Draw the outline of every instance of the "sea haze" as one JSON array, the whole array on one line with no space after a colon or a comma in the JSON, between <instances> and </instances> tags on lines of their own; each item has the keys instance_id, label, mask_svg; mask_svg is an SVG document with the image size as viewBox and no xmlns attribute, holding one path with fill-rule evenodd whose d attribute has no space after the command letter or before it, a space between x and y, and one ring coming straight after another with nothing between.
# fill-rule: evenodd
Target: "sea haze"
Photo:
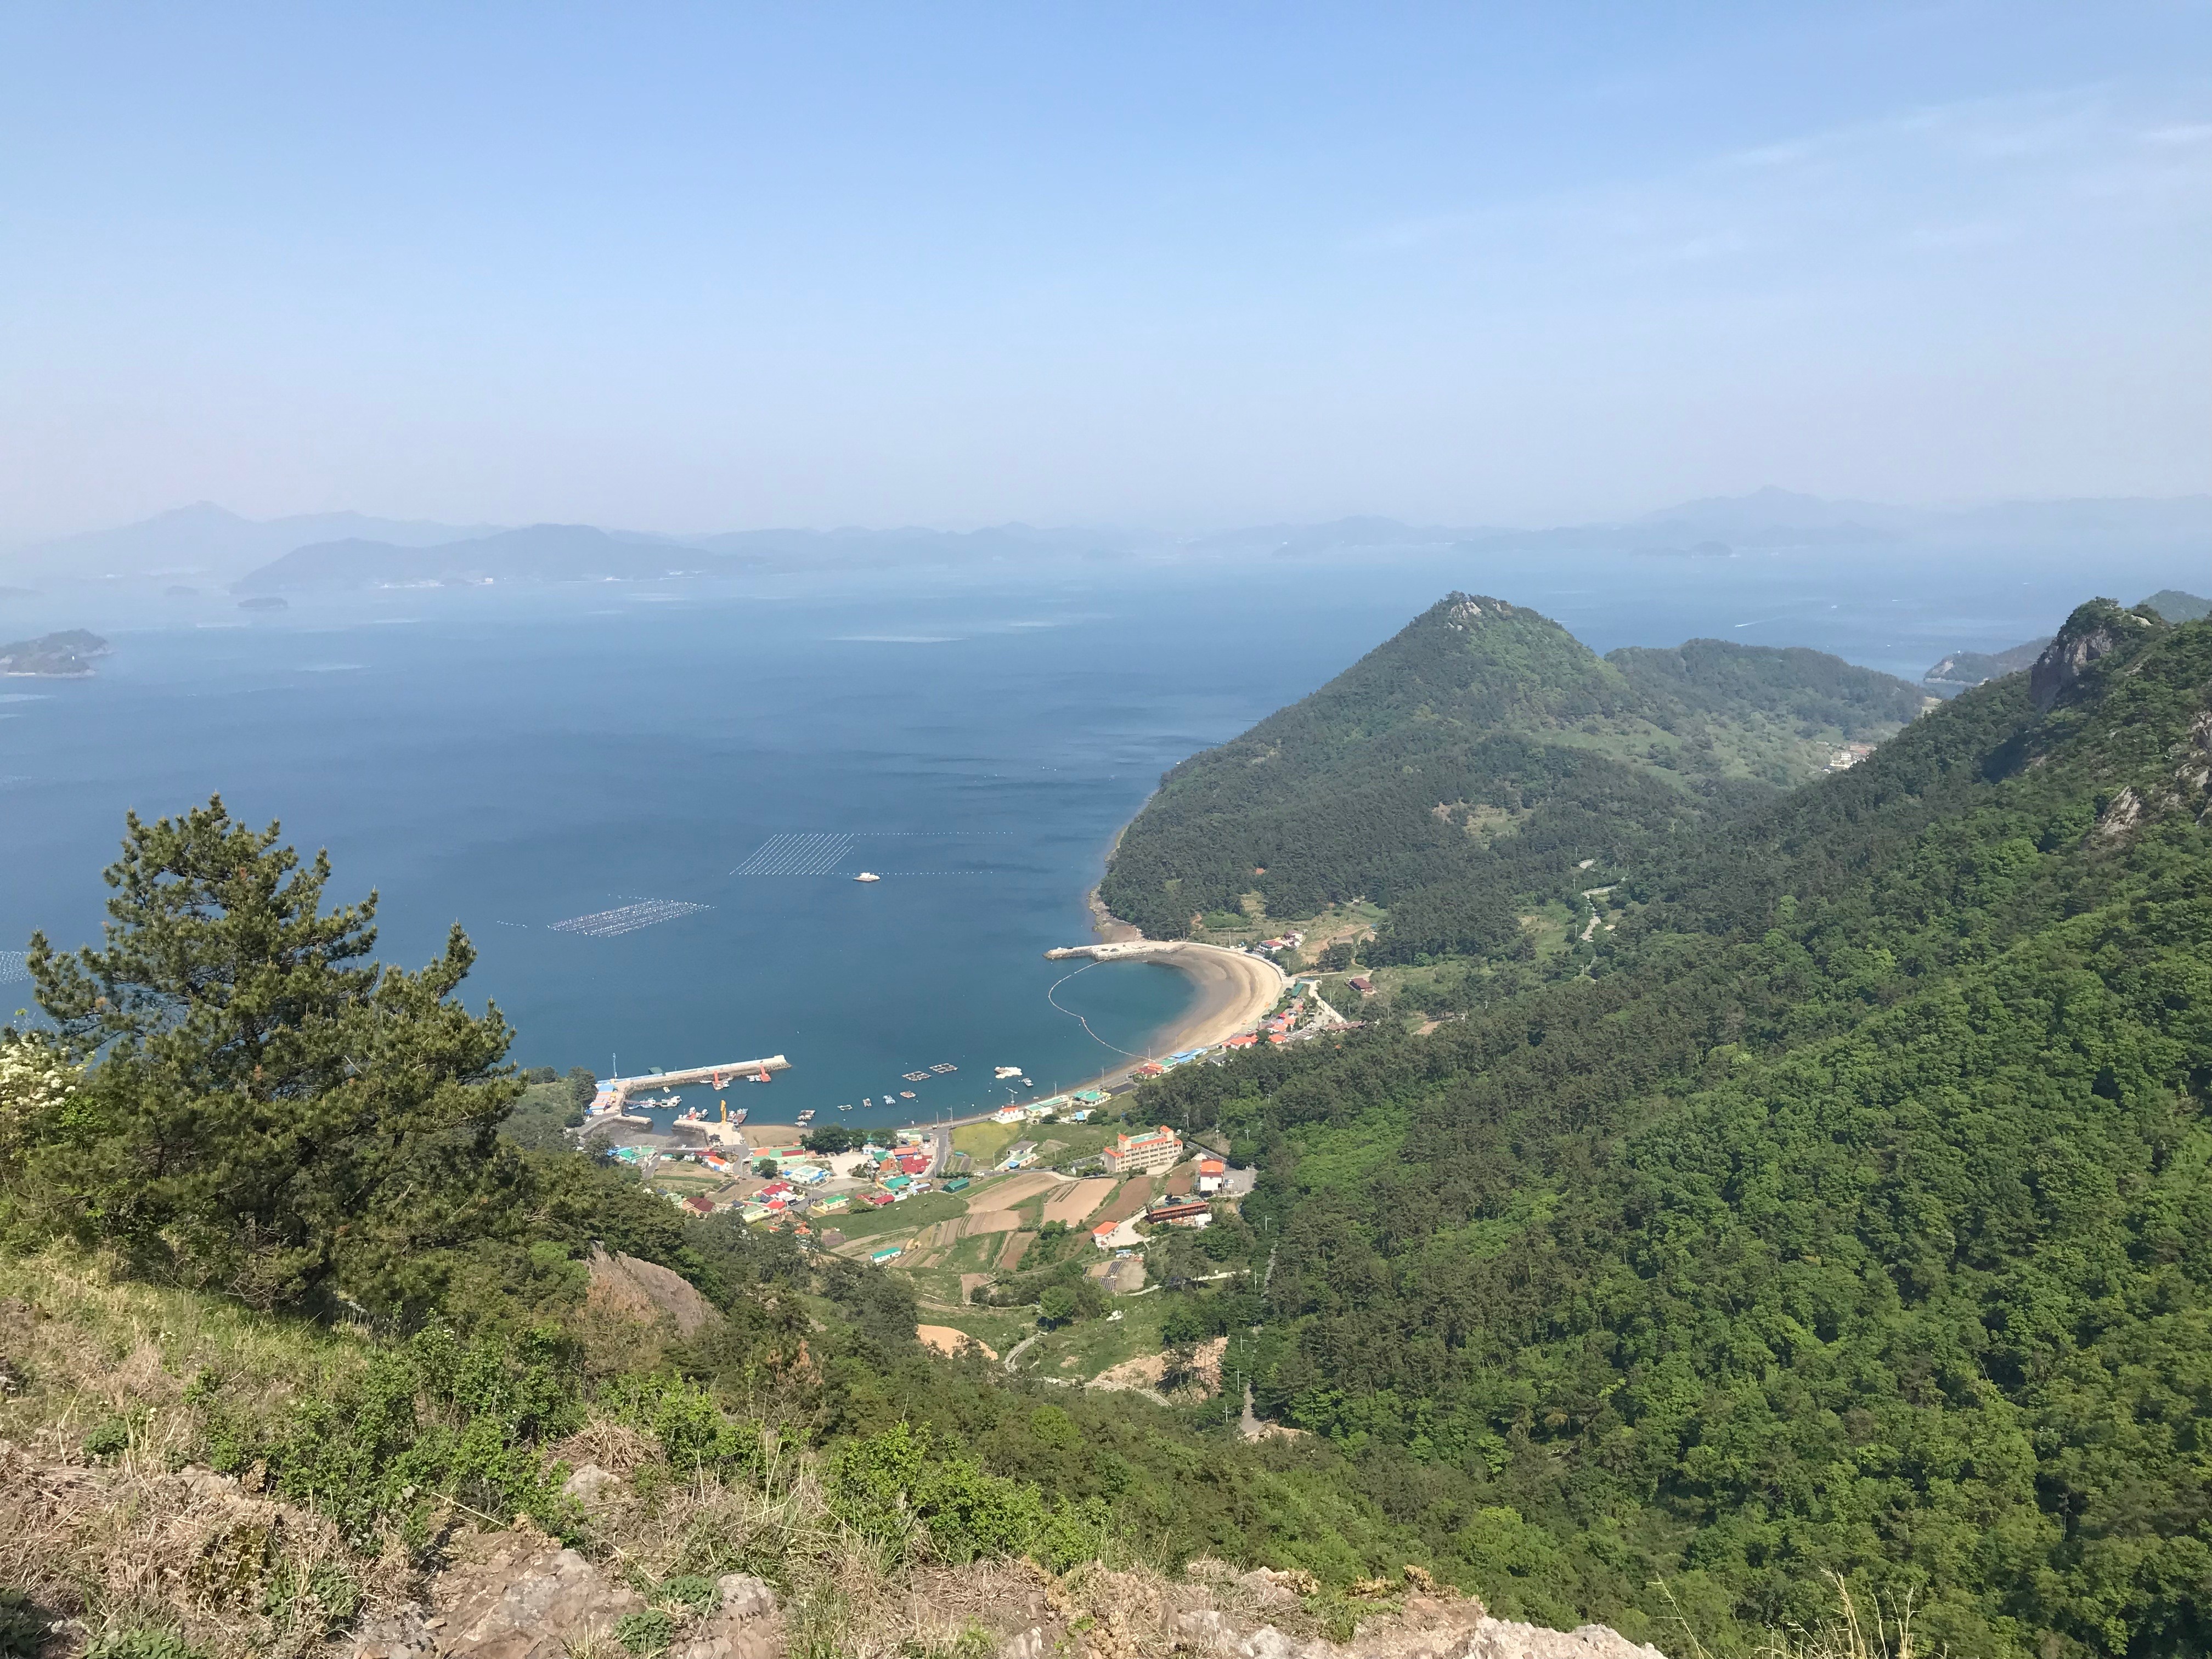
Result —
<instances>
[{"instance_id":1,"label":"sea haze","mask_svg":"<svg viewBox=\"0 0 2212 1659\"><path fill-rule=\"evenodd\" d=\"M94 939L124 813L173 814L219 790L237 817L332 854L334 902L380 889L382 957L419 965L459 921L482 953L465 998L495 1000L516 1029L517 1062L634 1073L785 1053L794 1066L770 1085L723 1091L759 1116L880 1124L992 1104L994 1066L1021 1064L1040 1086L1071 1086L1131 1053L1152 1052L1188 1003L1186 982L1158 965L1107 964L1070 979L1042 951L1090 937L1084 902L1112 840L1169 766L1314 689L1453 586L1500 595L1555 615L1597 650L1705 635L1752 643L1811 645L1910 677L1952 648L1993 649L2044 631L2100 587L2125 600L2191 574L1891 568L1776 560L1527 557L1344 565L1280 560L1200 573L1098 571L1063 581L803 591L789 580L396 590L298 600L283 614L245 613L211 596L158 603L117 594L10 603L0 636L89 626L114 641L95 678L18 684L0 725L0 941L12 950L37 926L62 945Z\"/></svg>"}]
</instances>

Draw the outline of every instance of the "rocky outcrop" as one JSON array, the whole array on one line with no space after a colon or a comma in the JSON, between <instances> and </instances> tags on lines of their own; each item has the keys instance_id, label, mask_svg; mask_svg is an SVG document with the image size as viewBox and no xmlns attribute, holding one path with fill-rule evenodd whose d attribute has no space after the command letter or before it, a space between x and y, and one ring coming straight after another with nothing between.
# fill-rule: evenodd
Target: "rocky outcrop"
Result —
<instances>
[{"instance_id":1,"label":"rocky outcrop","mask_svg":"<svg viewBox=\"0 0 2212 1659\"><path fill-rule=\"evenodd\" d=\"M1665 1659L1656 1650L1633 1643L1604 1626L1588 1626L1566 1632L1491 1618L1477 1599L1415 1595L1389 1617L1362 1624L1350 1643L1340 1644L1319 1637L1298 1638L1269 1624L1251 1627L1218 1610L1184 1613L1176 1621L1176 1638L1185 1651L1226 1659Z\"/></svg>"},{"instance_id":2,"label":"rocky outcrop","mask_svg":"<svg viewBox=\"0 0 2212 1659\"><path fill-rule=\"evenodd\" d=\"M781 1659L786 1650L785 1633L775 1589L759 1577L732 1572L718 1580L719 1608L706 1622L671 1650L671 1659Z\"/></svg>"},{"instance_id":3,"label":"rocky outcrop","mask_svg":"<svg viewBox=\"0 0 2212 1659\"><path fill-rule=\"evenodd\" d=\"M432 1583L429 1608L411 1607L364 1626L347 1646L352 1659L433 1659L434 1656L467 1656L467 1659L562 1659L572 1648L612 1641L615 1626L624 1616L644 1611L644 1600L580 1554L540 1533L513 1532L478 1535L465 1540L463 1558Z\"/></svg>"},{"instance_id":4,"label":"rocky outcrop","mask_svg":"<svg viewBox=\"0 0 2212 1659\"><path fill-rule=\"evenodd\" d=\"M463 1558L431 1583L428 1607L416 1606L365 1624L342 1647L348 1659L560 1659L592 1649L623 1653L617 1631L625 1618L647 1612L647 1602L636 1591L576 1552L540 1534L519 1531L483 1535L465 1541ZM669 1659L781 1659L787 1644L775 1589L758 1577L732 1572L718 1580L716 1606L678 1635L667 1650Z\"/></svg>"},{"instance_id":5,"label":"rocky outcrop","mask_svg":"<svg viewBox=\"0 0 2212 1659\"><path fill-rule=\"evenodd\" d=\"M2123 609L2110 600L2097 599L2078 607L2030 668L2030 691L2038 714L2048 713L2094 663L2148 635L2154 625L2148 617Z\"/></svg>"},{"instance_id":6,"label":"rocky outcrop","mask_svg":"<svg viewBox=\"0 0 2212 1659\"><path fill-rule=\"evenodd\" d=\"M722 1316L695 1286L675 1272L658 1264L595 1247L589 1262L588 1301L594 1308L626 1316L648 1325L668 1322L679 1337L689 1337Z\"/></svg>"},{"instance_id":7,"label":"rocky outcrop","mask_svg":"<svg viewBox=\"0 0 2212 1659\"><path fill-rule=\"evenodd\" d=\"M1109 1572L1071 1598L1048 1580L1042 1585L1049 1617L1032 1597L1024 1617L995 1619L999 1659L1136 1659L1176 1653L1200 1659L1664 1659L1658 1652L1597 1625L1562 1632L1492 1618L1480 1601L1438 1585L1418 1567L1408 1567L1401 1578L1370 1581L1353 1589L1373 1607L1346 1642L1322 1634L1310 1602L1319 1588L1311 1576L1299 1571L1237 1570L1217 1560L1193 1562L1188 1580L1173 1582Z\"/></svg>"}]
</instances>

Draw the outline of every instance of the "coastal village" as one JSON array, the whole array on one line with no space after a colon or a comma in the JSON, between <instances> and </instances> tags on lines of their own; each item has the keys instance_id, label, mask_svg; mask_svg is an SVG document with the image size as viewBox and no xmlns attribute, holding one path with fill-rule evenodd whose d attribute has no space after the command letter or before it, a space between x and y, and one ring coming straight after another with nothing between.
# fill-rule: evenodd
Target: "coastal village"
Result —
<instances>
[{"instance_id":1,"label":"coastal village","mask_svg":"<svg viewBox=\"0 0 2212 1659\"><path fill-rule=\"evenodd\" d=\"M948 1353L970 1348L987 1359L1073 1384L1150 1388L1160 1366L1159 1274L1147 1265L1160 1241L1236 1214L1257 1172L1232 1161L1226 1141L1131 1117L1132 1094L1142 1081L1183 1066L1221 1063L1242 1048L1313 1041L1352 1024L1323 997L1317 975L1285 976L1270 959L1304 943L1295 931L1235 952L1206 945L1161 946L1135 940L1059 952L1111 957L1171 949L1205 953L1198 975L1227 979L1213 999L1213 1028L1188 1048L1126 1066L1085 1087L1011 1103L984 1114L902 1127L848 1128L839 1121L768 1123L756 1090L733 1111L726 1085L765 1082L784 1057L697 1074L720 1092L664 1125L634 1106L672 1107L682 1095L632 1100L640 1085L691 1083L691 1073L610 1080L571 1136L632 1168L647 1186L697 1218L732 1212L747 1224L787 1231L803 1248L882 1267L911 1281L920 1305L921 1340ZM1001 1285L1042 1259L1061 1261L1077 1249L1107 1311L1081 1322L1042 1319L1036 1305L1003 1305ZM957 1068L940 1062L919 1075L948 1081ZM997 1080L1026 1079L1007 1065Z\"/></svg>"}]
</instances>

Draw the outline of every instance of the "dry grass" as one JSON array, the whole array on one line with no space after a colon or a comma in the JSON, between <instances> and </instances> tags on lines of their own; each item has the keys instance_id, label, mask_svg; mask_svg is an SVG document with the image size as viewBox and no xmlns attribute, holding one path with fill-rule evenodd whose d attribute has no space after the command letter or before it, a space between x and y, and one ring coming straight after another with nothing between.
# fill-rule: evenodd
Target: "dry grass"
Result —
<instances>
[{"instance_id":1,"label":"dry grass","mask_svg":"<svg viewBox=\"0 0 2212 1659\"><path fill-rule=\"evenodd\" d=\"M232 1483L203 1471L167 1472L149 1468L134 1449L114 1469L76 1467L37 1459L14 1447L0 1447L0 1582L21 1587L43 1607L69 1620L62 1633L73 1644L115 1631L155 1626L177 1630L191 1644L222 1659L288 1658L318 1648L327 1632L358 1615L388 1610L414 1589L404 1551L393 1547L373 1560L347 1548L329 1522L307 1511L241 1494Z\"/></svg>"},{"instance_id":2,"label":"dry grass","mask_svg":"<svg viewBox=\"0 0 2212 1659\"><path fill-rule=\"evenodd\" d=\"M112 1278L99 1259L58 1249L29 1258L0 1255L0 1355L17 1381L0 1394L0 1437L51 1455L75 1455L85 1435L106 1422L128 1433L131 1451L146 1466L173 1468L181 1462L200 1425L185 1392L204 1374L221 1379L231 1409L270 1420L302 1390L326 1390L363 1366L370 1351L365 1335L253 1313L193 1292Z\"/></svg>"},{"instance_id":3,"label":"dry grass","mask_svg":"<svg viewBox=\"0 0 2212 1659\"><path fill-rule=\"evenodd\" d=\"M1942 1659L1917 1646L1913 1629L1914 1598L1911 1591L1886 1606L1879 1594L1869 1593L1863 1607L1854 1596L1849 1583L1840 1574L1826 1572L1837 1598L1836 1612L1811 1630L1793 1628L1777 1636L1759 1654L1759 1659Z\"/></svg>"}]
</instances>

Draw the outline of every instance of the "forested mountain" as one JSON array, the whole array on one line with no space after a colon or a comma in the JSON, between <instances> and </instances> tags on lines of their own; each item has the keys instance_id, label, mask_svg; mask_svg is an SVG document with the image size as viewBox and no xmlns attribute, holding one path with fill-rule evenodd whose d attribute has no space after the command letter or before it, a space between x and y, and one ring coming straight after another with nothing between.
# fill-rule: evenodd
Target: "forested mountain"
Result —
<instances>
[{"instance_id":1,"label":"forested mountain","mask_svg":"<svg viewBox=\"0 0 2212 1659\"><path fill-rule=\"evenodd\" d=\"M1275 1238L1255 1364L1261 1410L1336 1441L1393 1514L1474 1568L1491 1597L1553 1619L1637 1605L1663 1614L1660 1580L1705 1628L1806 1618L1821 1573L1844 1570L1920 1597L1922 1644L1965 1655L2203 1655L2212 1636L2212 623L2175 627L2100 600L2073 615L2031 673L1989 683L1923 717L1870 758L1627 872L1638 904L1614 935L1546 968L1498 975L1488 1003L1424 1039L1375 1026L1326 1051L1261 1048L1223 1067L1182 1067L1146 1090L1146 1112L1226 1133L1265 1170L1245 1218Z\"/></svg>"},{"instance_id":2,"label":"forested mountain","mask_svg":"<svg viewBox=\"0 0 2212 1659\"><path fill-rule=\"evenodd\" d=\"M1235 910L1253 892L1274 916L1310 915L1329 902L1361 896L1391 908L1376 959L1507 948L1516 938L1515 909L1529 900L1603 882L1668 837L1729 817L1776 791L1819 775L1842 741L1886 738L1920 712L1924 695L1905 682L1814 652L1692 641L1674 650L1623 649L1601 659L1552 620L1502 600L1453 593L1310 696L1174 769L1117 846L1101 890L1108 908L1157 937L1181 937L1203 913Z\"/></svg>"}]
</instances>

